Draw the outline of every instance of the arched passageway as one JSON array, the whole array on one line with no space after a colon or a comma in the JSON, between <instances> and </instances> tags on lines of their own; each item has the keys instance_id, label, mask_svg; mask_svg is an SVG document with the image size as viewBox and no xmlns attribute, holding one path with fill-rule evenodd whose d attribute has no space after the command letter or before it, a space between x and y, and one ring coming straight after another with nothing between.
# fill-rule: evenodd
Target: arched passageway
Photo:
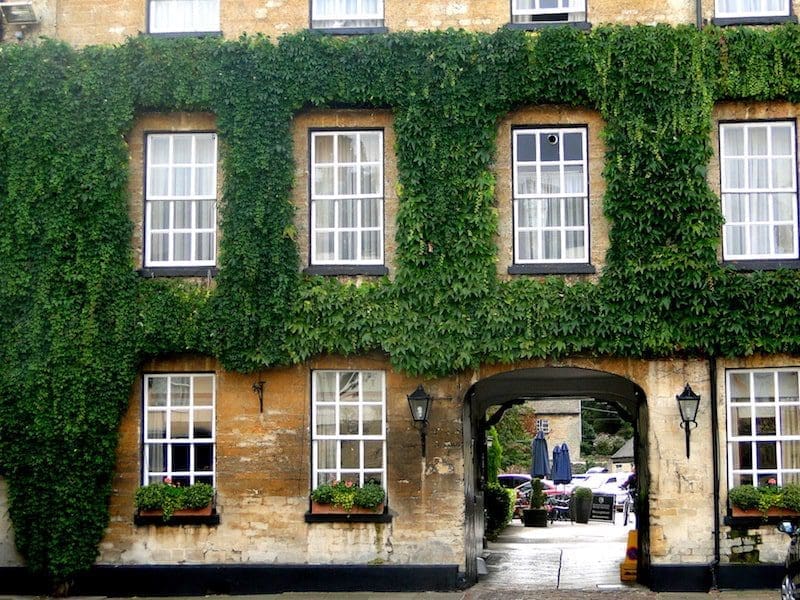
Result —
<instances>
[{"instance_id":1,"label":"arched passageway","mask_svg":"<svg viewBox=\"0 0 800 600\"><path fill-rule=\"evenodd\" d=\"M512 406L541 399L584 398L607 402L617 407L621 415L634 425L634 457L639 479L639 490L637 512L637 527L639 531L639 573L646 573L649 562L649 541L648 537L649 509L647 499L649 475L647 468L647 417L646 397L641 387L625 377L609 372L577 367L540 367L518 369L504 372L484 378L473 384L467 392L463 415L465 452L466 582L473 585L478 579L478 566L483 547L484 526L483 495L485 480L485 454L487 429L502 418L502 414ZM495 406L500 408L487 420L487 411Z\"/></svg>"}]
</instances>

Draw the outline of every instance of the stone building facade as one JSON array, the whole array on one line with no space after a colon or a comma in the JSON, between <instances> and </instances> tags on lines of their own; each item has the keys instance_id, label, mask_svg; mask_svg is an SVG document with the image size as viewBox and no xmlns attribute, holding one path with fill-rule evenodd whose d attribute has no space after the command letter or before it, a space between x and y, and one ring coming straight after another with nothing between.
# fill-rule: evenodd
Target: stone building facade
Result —
<instances>
[{"instance_id":1,"label":"stone building facade","mask_svg":"<svg viewBox=\"0 0 800 600\"><path fill-rule=\"evenodd\" d=\"M121 428L109 523L96 563L132 581L142 577L140 567L257 567L282 573L298 565L313 575L334 566L358 579L363 566L382 567L406 587L450 588L475 583L482 536L481 480L486 409L524 397L551 411L554 397L592 397L616 402L636 424L636 465L644 489L641 522L641 579L657 589L747 585L747 576L727 567L756 562L772 569L781 559L786 540L772 526L732 521L726 493L731 486L776 476L795 481L794 465L754 464L742 444L761 442L733 429L732 410L759 412L756 399L771 398L785 411L800 410L787 386L800 386L800 355L757 355L738 358L682 357L651 359L577 357L487 365L435 379L421 379L395 370L386 355L317 356L296 364L245 374L225 370L216 358L191 354L153 357L140 366ZM548 105L516 107L498 123L495 165L497 279L561 277L569 282L598 282L610 244L610 224L603 209L605 148L602 117L593 109ZM374 276L395 277L400 197L394 119L391 109L305 108L293 116L295 238L304 274L335 277L358 284ZM146 277L182 277L214 289L214 257L225 231L224 222L197 216L224 195L225 172L221 162L198 158L215 138L215 115L179 111L139 114L127 135L133 266ZM586 196L586 213L575 217L585 253L579 266L520 265L524 253L548 247L525 248L518 228L524 217L514 212L515 186L538 158L525 155L523 146L552 137L558 143L574 140L574 156L558 161L577 175L572 192ZM145 447L159 445L159 386L190 390L187 402L213 433L199 433L186 469L192 476L213 478L217 520L172 526L135 520L134 493L142 483L172 471L173 454L166 462L145 459ZM37 24L4 23L2 42L35 44L41 35L78 47L115 43L150 32L148 2L32 0ZM410 1L383 0L380 23L322 32L350 34L457 29L491 32L506 26L537 30L533 23L512 20L510 0ZM612 0L591 0L570 24L580 29L609 24L703 25L711 22L758 26L795 20L800 1L788 2L786 16L718 16L723 0L639 0L622 5ZM736 123L784 123L764 135L794 140L770 159L797 164L795 124L799 105L787 102L726 102L715 107L708 186L722 196L725 166L748 158L743 154L720 155L722 126L733 123L727 135L739 135ZM380 257L370 242L362 241L363 264L338 270L327 264L346 252L325 234L351 225L331 225L321 208L351 162L359 167L364 212L380 210L371 225L359 226L380 238ZM311 27L311 9L307 0L219 1L214 34L233 40L243 34L263 34L272 39ZM320 518L310 513L309 493L321 476L348 471L376 475L386 489L388 511L376 518ZM338 402L355 393L353 404L375 406L380 416L368 422L363 405L355 423L380 422L380 433L359 437L349 465L340 446L333 471L324 454L323 416L327 381L336 380ZM159 226L156 202L170 202L171 182L159 194L159 176L177 178L184 167L198 177L192 226ZM675 399L687 382L702 397L688 460ZM407 397L420 383L433 399L423 456L420 435L409 416ZM16 569L24 563L14 549L4 486L0 486L0 568ZM349 162L342 158L354 140L370 150ZM411 584L402 569L429 567L429 575ZM797 238L797 183L788 204ZM149 252L163 242L171 248L160 263ZM159 140L169 144L169 157L158 163ZM176 159L183 146L192 148L190 159ZM720 579L709 581L709 564L716 568ZM200 269L185 267L202 254ZM206 589L230 590L217 580ZM253 387L264 381L261 403ZM734 396L735 385L745 385L744 396ZM200 387L209 385L209 397L201 400ZM380 196L379 210L367 201ZM574 432L564 431L575 448Z\"/></svg>"}]
</instances>

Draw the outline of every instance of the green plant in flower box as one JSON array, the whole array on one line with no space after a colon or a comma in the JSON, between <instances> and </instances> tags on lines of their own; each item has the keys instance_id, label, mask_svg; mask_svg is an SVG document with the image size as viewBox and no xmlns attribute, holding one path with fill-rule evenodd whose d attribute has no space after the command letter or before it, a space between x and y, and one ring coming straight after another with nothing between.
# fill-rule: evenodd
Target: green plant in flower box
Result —
<instances>
[{"instance_id":1,"label":"green plant in flower box","mask_svg":"<svg viewBox=\"0 0 800 600\"><path fill-rule=\"evenodd\" d=\"M367 482L364 486L360 486L350 481L333 481L329 483L323 483L313 490L311 494L311 499L320 504L331 504L347 511L351 510L354 506L365 508L375 508L385 500L385 492L381 485L373 481Z\"/></svg>"},{"instance_id":2,"label":"green plant in flower box","mask_svg":"<svg viewBox=\"0 0 800 600\"><path fill-rule=\"evenodd\" d=\"M173 515L176 510L187 509L201 509L211 504L214 494L214 489L211 485L204 483L196 483L189 486L182 486L174 484L168 478L162 483L149 484L139 488L135 494L134 502L136 510L162 510L164 521L168 521Z\"/></svg>"}]
</instances>

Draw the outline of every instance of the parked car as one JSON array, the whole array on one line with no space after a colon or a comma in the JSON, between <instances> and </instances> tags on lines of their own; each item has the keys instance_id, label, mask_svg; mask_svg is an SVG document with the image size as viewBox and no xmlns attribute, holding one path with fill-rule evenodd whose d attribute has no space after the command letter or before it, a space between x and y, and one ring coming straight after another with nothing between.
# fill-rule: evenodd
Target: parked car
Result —
<instances>
[{"instance_id":1,"label":"parked car","mask_svg":"<svg viewBox=\"0 0 800 600\"><path fill-rule=\"evenodd\" d=\"M531 481L531 476L527 474L514 473L516 474L498 474L498 482L503 488L512 489L516 488L524 483Z\"/></svg>"},{"instance_id":2,"label":"parked car","mask_svg":"<svg viewBox=\"0 0 800 600\"><path fill-rule=\"evenodd\" d=\"M613 494L615 498L614 502L616 510L621 510L627 498L628 490L621 487L628 479L629 473L619 472L621 473L594 473L590 474L578 485L592 489L593 492L608 494Z\"/></svg>"},{"instance_id":3,"label":"parked car","mask_svg":"<svg viewBox=\"0 0 800 600\"><path fill-rule=\"evenodd\" d=\"M521 518L523 509L528 508L530 495L532 488L532 484L530 480L514 488L516 493L516 498L514 512L514 518ZM543 491L547 498L570 493L565 491L564 486L558 486L550 480L542 479Z\"/></svg>"}]
</instances>

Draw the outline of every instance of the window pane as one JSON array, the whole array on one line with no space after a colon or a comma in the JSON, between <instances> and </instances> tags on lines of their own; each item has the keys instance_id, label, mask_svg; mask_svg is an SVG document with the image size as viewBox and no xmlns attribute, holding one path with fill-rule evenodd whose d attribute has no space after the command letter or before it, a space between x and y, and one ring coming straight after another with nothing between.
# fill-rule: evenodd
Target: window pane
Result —
<instances>
[{"instance_id":1,"label":"window pane","mask_svg":"<svg viewBox=\"0 0 800 600\"><path fill-rule=\"evenodd\" d=\"M326 233L317 233L315 237L315 259L328 261L334 259L334 243L335 245L334 233L328 232Z\"/></svg>"},{"instance_id":2,"label":"window pane","mask_svg":"<svg viewBox=\"0 0 800 600\"><path fill-rule=\"evenodd\" d=\"M539 137L540 161L545 162L558 161L560 157L559 144L559 136L554 133L540 133Z\"/></svg>"},{"instance_id":3,"label":"window pane","mask_svg":"<svg viewBox=\"0 0 800 600\"><path fill-rule=\"evenodd\" d=\"M369 231L362 234L361 255L361 260L376 260L380 259L380 251L381 241L379 233L376 231Z\"/></svg>"},{"instance_id":4,"label":"window pane","mask_svg":"<svg viewBox=\"0 0 800 600\"><path fill-rule=\"evenodd\" d=\"M797 371L784 371L778 373L778 389L779 401L784 402L798 402L798 375Z\"/></svg>"},{"instance_id":5,"label":"window pane","mask_svg":"<svg viewBox=\"0 0 800 600\"><path fill-rule=\"evenodd\" d=\"M148 389L147 398L147 406L162 407L167 405L167 378L163 377L149 377L147 380Z\"/></svg>"},{"instance_id":6,"label":"window pane","mask_svg":"<svg viewBox=\"0 0 800 600\"><path fill-rule=\"evenodd\" d=\"M338 137L338 159L340 163L353 163L357 161L357 152L356 135L340 134Z\"/></svg>"},{"instance_id":7,"label":"window pane","mask_svg":"<svg viewBox=\"0 0 800 600\"><path fill-rule=\"evenodd\" d=\"M342 195L352 195L358 193L358 169L354 166L343 166L338 168L338 181L337 194Z\"/></svg>"},{"instance_id":8,"label":"window pane","mask_svg":"<svg viewBox=\"0 0 800 600\"><path fill-rule=\"evenodd\" d=\"M147 451L148 459L147 468L148 472L162 472L166 471L167 459L167 444L147 444ZM158 476L154 482L160 482L162 477Z\"/></svg>"},{"instance_id":9,"label":"window pane","mask_svg":"<svg viewBox=\"0 0 800 600\"><path fill-rule=\"evenodd\" d=\"M212 411L208 409L199 409L194 411L193 437L198 438L212 438Z\"/></svg>"},{"instance_id":10,"label":"window pane","mask_svg":"<svg viewBox=\"0 0 800 600\"><path fill-rule=\"evenodd\" d=\"M314 193L318 195L333 195L334 191L334 172L333 167L321 167L317 166L314 170Z\"/></svg>"},{"instance_id":11,"label":"window pane","mask_svg":"<svg viewBox=\"0 0 800 600\"><path fill-rule=\"evenodd\" d=\"M377 133L361 134L361 160L365 162L381 162L381 136Z\"/></svg>"},{"instance_id":12,"label":"window pane","mask_svg":"<svg viewBox=\"0 0 800 600\"><path fill-rule=\"evenodd\" d=\"M317 442L317 467L320 469L335 469L337 465L337 452L338 442L335 440L321 440Z\"/></svg>"},{"instance_id":13,"label":"window pane","mask_svg":"<svg viewBox=\"0 0 800 600\"><path fill-rule=\"evenodd\" d=\"M567 231L565 234L566 254L566 258L570 258L577 259L585 257L585 250L584 233L581 231Z\"/></svg>"},{"instance_id":14,"label":"window pane","mask_svg":"<svg viewBox=\"0 0 800 600\"><path fill-rule=\"evenodd\" d=\"M782 463L782 469L800 469L800 441L796 440L781 441ZM797 480L800 476L800 473L794 475L793 479ZM787 480L786 474L784 474L783 483L787 483L786 478Z\"/></svg>"},{"instance_id":15,"label":"window pane","mask_svg":"<svg viewBox=\"0 0 800 600\"><path fill-rule=\"evenodd\" d=\"M780 434L784 436L800 436L800 408L797 406L782 406L780 410L781 426L781 430Z\"/></svg>"},{"instance_id":16,"label":"window pane","mask_svg":"<svg viewBox=\"0 0 800 600\"><path fill-rule=\"evenodd\" d=\"M722 128L723 148L723 155L728 157L735 156L744 156L744 127L727 126Z\"/></svg>"},{"instance_id":17,"label":"window pane","mask_svg":"<svg viewBox=\"0 0 800 600\"><path fill-rule=\"evenodd\" d=\"M192 216L193 202L174 202L175 212L175 227L183 229L191 228L192 224Z\"/></svg>"},{"instance_id":18,"label":"window pane","mask_svg":"<svg viewBox=\"0 0 800 600\"><path fill-rule=\"evenodd\" d=\"M768 406L760 406L756 408L756 435L762 436L765 435L774 435L777 433L775 416L775 408Z\"/></svg>"},{"instance_id":19,"label":"window pane","mask_svg":"<svg viewBox=\"0 0 800 600\"><path fill-rule=\"evenodd\" d=\"M759 373L755 373L753 378L755 393L755 398L756 402L774 402L774 376L772 372L764 373Z\"/></svg>"},{"instance_id":20,"label":"window pane","mask_svg":"<svg viewBox=\"0 0 800 600\"><path fill-rule=\"evenodd\" d=\"M195 142L196 162L200 164L216 164L216 153L215 134L197 134L195 137Z\"/></svg>"},{"instance_id":21,"label":"window pane","mask_svg":"<svg viewBox=\"0 0 800 600\"><path fill-rule=\"evenodd\" d=\"M318 371L314 373L315 393L315 402L336 402L337 376L336 372L328 371Z\"/></svg>"},{"instance_id":22,"label":"window pane","mask_svg":"<svg viewBox=\"0 0 800 600\"><path fill-rule=\"evenodd\" d=\"M192 160L192 145L193 141L191 135L175 135L173 138L173 163L191 164Z\"/></svg>"},{"instance_id":23,"label":"window pane","mask_svg":"<svg viewBox=\"0 0 800 600\"><path fill-rule=\"evenodd\" d=\"M175 439L179 438L183 439L189 437L189 415L188 411L181 411L173 410L170 415L171 438Z\"/></svg>"},{"instance_id":24,"label":"window pane","mask_svg":"<svg viewBox=\"0 0 800 600\"><path fill-rule=\"evenodd\" d=\"M752 444L749 442L742 442L734 444L733 452L734 469L752 469L753 465L752 458Z\"/></svg>"},{"instance_id":25,"label":"window pane","mask_svg":"<svg viewBox=\"0 0 800 600\"><path fill-rule=\"evenodd\" d=\"M518 194L532 194L537 193L537 171L535 166L522 166L517 169L516 188Z\"/></svg>"},{"instance_id":26,"label":"window pane","mask_svg":"<svg viewBox=\"0 0 800 600\"><path fill-rule=\"evenodd\" d=\"M200 168L197 168L195 172L196 173L195 188L194 194L198 196L211 196L215 195L214 184L214 172L212 167L204 167Z\"/></svg>"},{"instance_id":27,"label":"window pane","mask_svg":"<svg viewBox=\"0 0 800 600\"><path fill-rule=\"evenodd\" d=\"M362 221L362 227L379 227L381 224L381 200L372 198L374 199L364 199L361 201Z\"/></svg>"},{"instance_id":28,"label":"window pane","mask_svg":"<svg viewBox=\"0 0 800 600\"><path fill-rule=\"evenodd\" d=\"M169 260L169 238L168 234L153 234L150 238L151 242L149 250L150 256L152 262L161 262Z\"/></svg>"},{"instance_id":29,"label":"window pane","mask_svg":"<svg viewBox=\"0 0 800 600\"><path fill-rule=\"evenodd\" d=\"M341 444L341 468L346 469L360 469L360 442L356 441L343 441Z\"/></svg>"},{"instance_id":30,"label":"window pane","mask_svg":"<svg viewBox=\"0 0 800 600\"><path fill-rule=\"evenodd\" d=\"M339 226L345 228L350 228L358 226L358 209L359 201L354 199L350 199L348 200L341 200L338 202L339 206Z\"/></svg>"},{"instance_id":31,"label":"window pane","mask_svg":"<svg viewBox=\"0 0 800 600\"><path fill-rule=\"evenodd\" d=\"M358 258L357 250L358 246L358 235L354 232L344 232L340 234L339 241L339 248L340 258L343 260L354 260Z\"/></svg>"},{"instance_id":32,"label":"window pane","mask_svg":"<svg viewBox=\"0 0 800 600\"><path fill-rule=\"evenodd\" d=\"M383 441L364 441L364 467L370 469L382 469L383 465Z\"/></svg>"},{"instance_id":33,"label":"window pane","mask_svg":"<svg viewBox=\"0 0 800 600\"><path fill-rule=\"evenodd\" d=\"M172 471L182 471L186 472L191 470L190 461L190 446L186 444L177 444L172 446Z\"/></svg>"},{"instance_id":34,"label":"window pane","mask_svg":"<svg viewBox=\"0 0 800 600\"><path fill-rule=\"evenodd\" d=\"M316 435L336 435L335 416L335 408L332 406L316 406Z\"/></svg>"},{"instance_id":35,"label":"window pane","mask_svg":"<svg viewBox=\"0 0 800 600\"><path fill-rule=\"evenodd\" d=\"M757 460L757 469L777 469L777 461L776 442L765 442L756 442Z\"/></svg>"},{"instance_id":36,"label":"window pane","mask_svg":"<svg viewBox=\"0 0 800 600\"><path fill-rule=\"evenodd\" d=\"M340 410L339 425L339 435L359 435L358 406L341 406Z\"/></svg>"},{"instance_id":37,"label":"window pane","mask_svg":"<svg viewBox=\"0 0 800 600\"><path fill-rule=\"evenodd\" d=\"M749 406L735 407L731 412L732 418L732 434L735 436L747 436L752 434L751 409Z\"/></svg>"},{"instance_id":38,"label":"window pane","mask_svg":"<svg viewBox=\"0 0 800 600\"><path fill-rule=\"evenodd\" d=\"M541 193L546 194L557 194L561 192L560 169L558 166L541 166Z\"/></svg>"},{"instance_id":39,"label":"window pane","mask_svg":"<svg viewBox=\"0 0 800 600\"><path fill-rule=\"evenodd\" d=\"M148 411L147 417L148 421L147 428L147 433L146 435L148 439L166 439L166 428L165 413L161 411Z\"/></svg>"},{"instance_id":40,"label":"window pane","mask_svg":"<svg viewBox=\"0 0 800 600\"><path fill-rule=\"evenodd\" d=\"M520 134L516 136L517 146L517 160L523 162L536 161L536 148L535 137L530 134Z\"/></svg>"},{"instance_id":41,"label":"window pane","mask_svg":"<svg viewBox=\"0 0 800 600\"><path fill-rule=\"evenodd\" d=\"M565 224L570 227L583 226L585 222L584 217L584 198L573 198L575 197L565 199Z\"/></svg>"},{"instance_id":42,"label":"window pane","mask_svg":"<svg viewBox=\"0 0 800 600\"><path fill-rule=\"evenodd\" d=\"M149 156L150 164L167 164L169 161L169 156L170 136L152 135L148 137L150 155Z\"/></svg>"},{"instance_id":43,"label":"window pane","mask_svg":"<svg viewBox=\"0 0 800 600\"><path fill-rule=\"evenodd\" d=\"M148 172L148 195L161 197L169 195L169 169L165 167L151 167Z\"/></svg>"},{"instance_id":44,"label":"window pane","mask_svg":"<svg viewBox=\"0 0 800 600\"><path fill-rule=\"evenodd\" d=\"M333 136L329 135L314 135L314 159L317 164L322 163L333 163L334 159L333 150Z\"/></svg>"},{"instance_id":45,"label":"window pane","mask_svg":"<svg viewBox=\"0 0 800 600\"><path fill-rule=\"evenodd\" d=\"M380 176L381 170L379 166L361 166L361 194L376 194L381 192L381 183Z\"/></svg>"},{"instance_id":46,"label":"window pane","mask_svg":"<svg viewBox=\"0 0 800 600\"><path fill-rule=\"evenodd\" d=\"M557 198L547 198L542 201L544 226L549 227L557 226L561 225L561 200Z\"/></svg>"},{"instance_id":47,"label":"window pane","mask_svg":"<svg viewBox=\"0 0 800 600\"><path fill-rule=\"evenodd\" d=\"M579 133L566 133L563 135L564 145L564 160L583 160L583 135Z\"/></svg>"},{"instance_id":48,"label":"window pane","mask_svg":"<svg viewBox=\"0 0 800 600\"><path fill-rule=\"evenodd\" d=\"M543 257L549 260L553 260L561 258L561 231L544 231L542 236L544 245L543 250Z\"/></svg>"},{"instance_id":49,"label":"window pane","mask_svg":"<svg viewBox=\"0 0 800 600\"><path fill-rule=\"evenodd\" d=\"M209 444L197 444L194 446L195 452L195 471L213 471L213 445Z\"/></svg>"}]
</instances>

